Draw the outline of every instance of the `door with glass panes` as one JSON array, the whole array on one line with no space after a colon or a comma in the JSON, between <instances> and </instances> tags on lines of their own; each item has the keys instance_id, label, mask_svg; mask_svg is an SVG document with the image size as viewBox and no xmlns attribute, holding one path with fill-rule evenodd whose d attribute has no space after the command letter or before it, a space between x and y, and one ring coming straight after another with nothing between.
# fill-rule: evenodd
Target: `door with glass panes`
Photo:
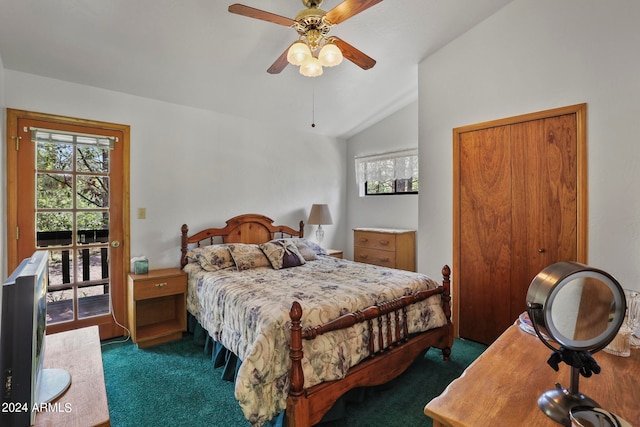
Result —
<instances>
[{"instance_id":1,"label":"door with glass panes","mask_svg":"<svg viewBox=\"0 0 640 427\"><path fill-rule=\"evenodd\" d=\"M127 253L124 243L126 201L124 160L128 145L128 127L124 126L15 111L8 111L8 129L13 141L8 151L15 150L16 170L11 172L16 176L15 192L8 204L16 223L15 263L39 250L49 250L49 285L47 291L47 332L51 333L93 325L99 325L101 339L122 335L122 329L117 325L125 319L124 259Z\"/></svg>"}]
</instances>

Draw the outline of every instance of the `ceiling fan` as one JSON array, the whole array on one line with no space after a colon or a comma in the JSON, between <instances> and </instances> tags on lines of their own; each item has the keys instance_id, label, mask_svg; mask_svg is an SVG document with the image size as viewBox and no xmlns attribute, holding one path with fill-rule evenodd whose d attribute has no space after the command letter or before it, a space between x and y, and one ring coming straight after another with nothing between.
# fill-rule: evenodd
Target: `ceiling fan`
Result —
<instances>
[{"instance_id":1,"label":"ceiling fan","mask_svg":"<svg viewBox=\"0 0 640 427\"><path fill-rule=\"evenodd\" d=\"M289 18L240 4L234 4L228 7L229 12L293 28L299 33L299 39L290 45L267 70L270 74L279 74L289 63L300 66L300 73L306 76L314 77L322 74L322 66L328 67L337 65L341 62L343 57L365 70L372 68L376 61L340 38L328 35L332 27L377 4L383 0L345 0L328 12L319 8L324 0L301 0L306 8L299 12L294 19Z\"/></svg>"}]
</instances>

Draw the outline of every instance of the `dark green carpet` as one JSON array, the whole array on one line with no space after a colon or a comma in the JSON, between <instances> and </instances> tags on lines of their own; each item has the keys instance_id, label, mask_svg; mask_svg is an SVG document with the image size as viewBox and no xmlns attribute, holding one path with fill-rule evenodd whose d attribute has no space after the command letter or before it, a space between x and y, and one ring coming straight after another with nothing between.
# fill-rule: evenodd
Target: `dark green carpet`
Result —
<instances>
[{"instance_id":1,"label":"dark green carpet","mask_svg":"<svg viewBox=\"0 0 640 427\"><path fill-rule=\"evenodd\" d=\"M106 386L112 427L139 426L249 426L234 398L233 384L220 379L221 368L214 370L209 356L204 354L202 347L194 342L191 335L186 334L182 340L145 349L138 349L131 342L103 345L102 352ZM350 402L347 407L347 416L343 420L322 424L327 427L418 426L423 427L432 425L431 420L423 414L424 405L434 397L440 394L453 379L457 378L468 365L483 352L486 347L473 342L456 339L453 349L451 362L442 362L440 349L430 349L423 358L418 359L406 372L382 390L369 392L364 402Z\"/></svg>"}]
</instances>

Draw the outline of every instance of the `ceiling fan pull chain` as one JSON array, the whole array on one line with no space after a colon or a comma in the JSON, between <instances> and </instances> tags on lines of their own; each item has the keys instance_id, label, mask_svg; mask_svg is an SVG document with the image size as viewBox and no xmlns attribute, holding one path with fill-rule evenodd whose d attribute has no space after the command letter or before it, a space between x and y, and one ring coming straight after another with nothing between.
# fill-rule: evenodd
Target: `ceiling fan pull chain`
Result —
<instances>
[{"instance_id":1,"label":"ceiling fan pull chain","mask_svg":"<svg viewBox=\"0 0 640 427\"><path fill-rule=\"evenodd\" d=\"M311 127L314 128L315 128L316 124L315 123L315 87L312 87L312 120Z\"/></svg>"}]
</instances>

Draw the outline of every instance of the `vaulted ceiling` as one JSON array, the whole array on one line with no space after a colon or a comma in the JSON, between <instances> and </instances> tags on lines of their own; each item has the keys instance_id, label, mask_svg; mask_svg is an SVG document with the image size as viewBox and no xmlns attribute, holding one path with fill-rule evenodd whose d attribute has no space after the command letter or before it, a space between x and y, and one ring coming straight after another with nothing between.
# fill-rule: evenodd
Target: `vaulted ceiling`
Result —
<instances>
[{"instance_id":1,"label":"vaulted ceiling","mask_svg":"<svg viewBox=\"0 0 640 427\"><path fill-rule=\"evenodd\" d=\"M227 8L234 1L208 0L0 0L0 54L4 68L247 118L336 137L348 137L417 99L417 66L422 60L497 11L512 0L386 0L334 27L330 32L377 60L376 66L366 72L347 60L316 78L301 77L297 68L289 65L279 74L271 75L265 71L298 36L294 29L229 13ZM242 4L292 18L305 6L298 0L240 0ZM321 8L328 11L339 4L341 0L325 0Z\"/></svg>"}]
</instances>

